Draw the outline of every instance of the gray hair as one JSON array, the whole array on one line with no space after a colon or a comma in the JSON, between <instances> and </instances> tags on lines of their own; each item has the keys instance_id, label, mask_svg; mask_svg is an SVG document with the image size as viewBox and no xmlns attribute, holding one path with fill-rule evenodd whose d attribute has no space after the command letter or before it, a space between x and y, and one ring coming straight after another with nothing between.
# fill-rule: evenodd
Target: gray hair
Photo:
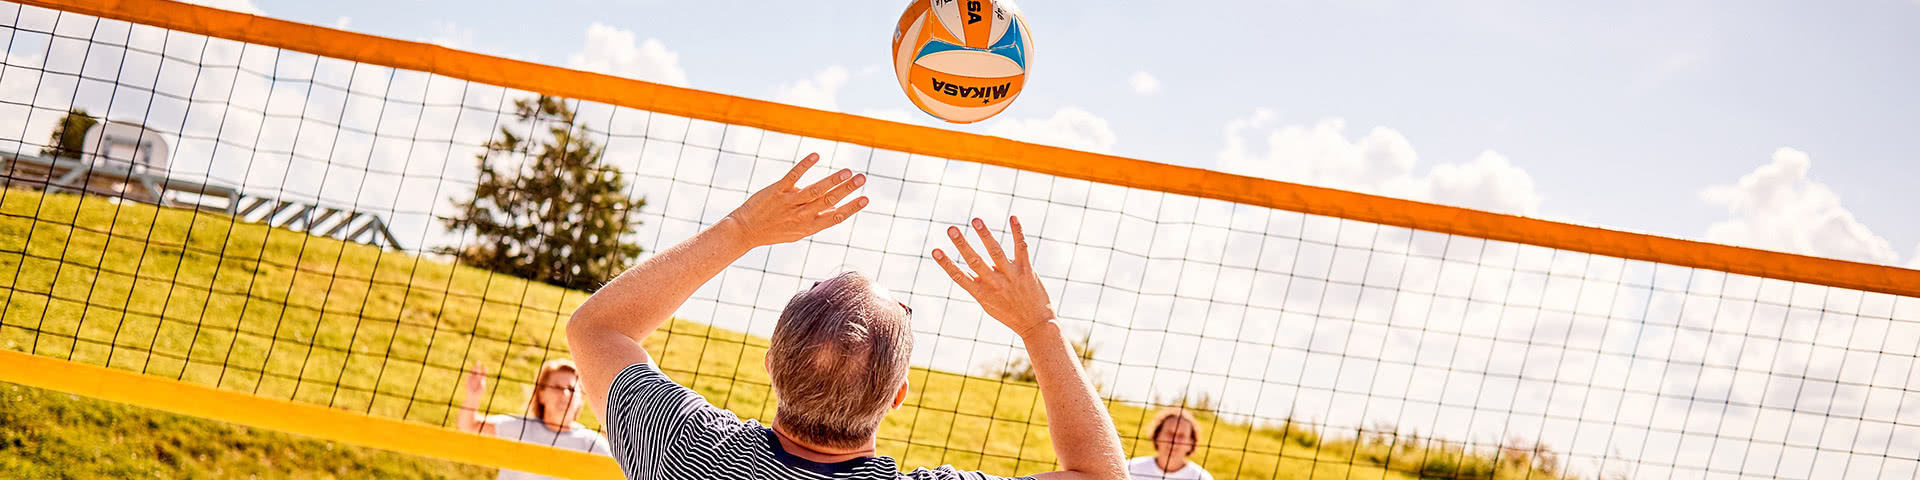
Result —
<instances>
[{"instance_id":1,"label":"gray hair","mask_svg":"<svg viewBox=\"0 0 1920 480\"><path fill-rule=\"evenodd\" d=\"M777 421L783 432L807 443L836 448L858 448L873 438L885 414L890 412L895 394L907 377L913 338L907 316L897 305L872 293L872 283L859 273L847 272L821 282L813 288L795 295L783 310L767 353L770 379L778 398Z\"/></svg>"}]
</instances>

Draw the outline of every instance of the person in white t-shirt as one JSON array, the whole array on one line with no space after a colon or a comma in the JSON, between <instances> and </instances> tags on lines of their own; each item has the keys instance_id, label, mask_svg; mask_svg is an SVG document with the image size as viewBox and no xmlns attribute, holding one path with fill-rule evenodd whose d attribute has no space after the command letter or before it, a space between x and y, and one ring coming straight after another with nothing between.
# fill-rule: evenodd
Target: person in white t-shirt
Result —
<instances>
[{"instance_id":1,"label":"person in white t-shirt","mask_svg":"<svg viewBox=\"0 0 1920 480\"><path fill-rule=\"evenodd\" d=\"M1212 480L1212 476L1198 464L1191 461L1187 458L1196 451L1201 433L1197 420L1186 410L1178 408L1168 408L1159 412L1151 423L1151 435L1156 454L1152 456L1135 458L1128 462L1128 472L1131 480Z\"/></svg>"},{"instance_id":2,"label":"person in white t-shirt","mask_svg":"<svg viewBox=\"0 0 1920 480\"><path fill-rule=\"evenodd\" d=\"M555 359L543 364L535 380L533 393L524 415L493 415L476 419L481 395L485 392L485 368L477 363L467 374L465 400L458 416L458 425L463 430L502 438L610 456L610 447L604 436L574 421L584 405L575 364L568 359ZM523 480L552 478L503 468L496 477L501 480Z\"/></svg>"}]
</instances>

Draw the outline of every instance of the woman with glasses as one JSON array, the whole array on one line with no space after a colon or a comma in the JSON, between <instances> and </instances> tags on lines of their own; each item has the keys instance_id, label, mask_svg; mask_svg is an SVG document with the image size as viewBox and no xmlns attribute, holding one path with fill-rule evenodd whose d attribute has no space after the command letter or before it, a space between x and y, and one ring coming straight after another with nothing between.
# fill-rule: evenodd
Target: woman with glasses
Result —
<instances>
[{"instance_id":1,"label":"woman with glasses","mask_svg":"<svg viewBox=\"0 0 1920 480\"><path fill-rule=\"evenodd\" d=\"M477 419L480 398L485 392L485 368L478 363L467 373L465 399L458 415L458 425L462 430L514 440L610 456L607 440L600 434L574 421L584 405L575 364L568 359L555 359L542 365L535 380L533 393L524 415L494 415ZM548 477L501 468L498 479L544 479Z\"/></svg>"}]
</instances>

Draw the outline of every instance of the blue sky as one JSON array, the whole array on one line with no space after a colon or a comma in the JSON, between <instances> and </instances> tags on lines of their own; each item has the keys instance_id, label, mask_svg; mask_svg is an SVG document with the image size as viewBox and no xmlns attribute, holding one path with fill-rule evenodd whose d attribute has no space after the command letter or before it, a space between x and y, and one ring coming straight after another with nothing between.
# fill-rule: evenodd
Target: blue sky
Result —
<instances>
[{"instance_id":1,"label":"blue sky","mask_svg":"<svg viewBox=\"0 0 1920 480\"><path fill-rule=\"evenodd\" d=\"M1920 246L1919 193L1909 187L1920 167L1920 63L1920 1L1865 0L1842 2L1615 2L1566 4L1531 2L1131 2L1117 8L1088 8L1080 2L1022 2L1037 42L1035 70L1024 95L999 118L961 129L1116 153L1120 155L1663 234L1884 263L1912 263ZM629 64L668 65L695 88L925 123L886 74L887 38L902 1L839 2L830 10L790 2L554 1L534 9L513 1L223 2L270 16L562 65L625 54ZM1704 193L1715 185L1728 186L1783 157L1777 172L1711 202ZM1246 122L1236 163L1227 163L1227 126ZM1440 165L1461 165L1451 194L1434 175ZM601 70L669 81L657 68L615 69ZM1324 168L1355 156L1389 161ZM1489 151L1507 163L1483 161Z\"/></svg>"}]
</instances>

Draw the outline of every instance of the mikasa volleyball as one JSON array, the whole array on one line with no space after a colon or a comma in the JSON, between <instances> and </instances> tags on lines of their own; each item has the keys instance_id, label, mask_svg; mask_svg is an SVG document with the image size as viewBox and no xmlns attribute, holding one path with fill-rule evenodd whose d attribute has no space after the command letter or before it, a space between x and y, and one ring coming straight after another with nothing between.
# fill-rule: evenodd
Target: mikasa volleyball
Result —
<instances>
[{"instance_id":1,"label":"mikasa volleyball","mask_svg":"<svg viewBox=\"0 0 1920 480\"><path fill-rule=\"evenodd\" d=\"M1020 12L1010 0L912 0L898 23L893 39L894 66L901 86L908 97L917 107L931 115L955 123L971 123L986 119L1006 109L1021 91L1032 62L1032 41Z\"/></svg>"}]
</instances>

